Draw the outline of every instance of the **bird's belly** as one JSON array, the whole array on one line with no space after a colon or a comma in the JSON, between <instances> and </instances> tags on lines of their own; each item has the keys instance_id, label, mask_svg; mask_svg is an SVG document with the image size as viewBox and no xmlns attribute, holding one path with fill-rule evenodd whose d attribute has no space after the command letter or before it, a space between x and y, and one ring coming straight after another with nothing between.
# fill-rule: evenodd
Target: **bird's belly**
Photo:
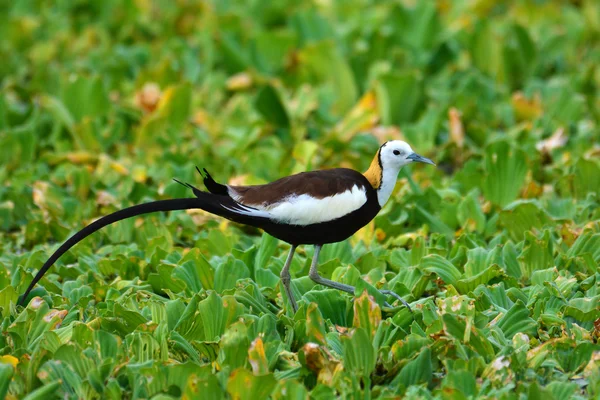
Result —
<instances>
[{"instance_id":1,"label":"bird's belly","mask_svg":"<svg viewBox=\"0 0 600 400\"><path fill-rule=\"evenodd\" d=\"M348 238L374 218L380 209L377 201L367 201L361 208L341 217L329 221L306 225L296 225L272 222L262 227L266 232L275 237L288 243L296 245L305 244L323 244L339 242Z\"/></svg>"}]
</instances>

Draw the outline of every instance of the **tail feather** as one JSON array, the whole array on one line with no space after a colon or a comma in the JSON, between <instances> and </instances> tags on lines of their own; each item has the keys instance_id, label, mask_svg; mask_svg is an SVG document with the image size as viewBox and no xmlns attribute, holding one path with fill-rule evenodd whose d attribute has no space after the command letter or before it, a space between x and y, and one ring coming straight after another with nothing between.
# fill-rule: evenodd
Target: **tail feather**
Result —
<instances>
[{"instance_id":1,"label":"tail feather","mask_svg":"<svg viewBox=\"0 0 600 400\"><path fill-rule=\"evenodd\" d=\"M137 205L114 212L95 221L72 236L56 250L40 269L24 293L18 301L17 305L23 305L31 291L48 270L65 252L90 235L104 227L119 221L144 214L163 211L170 211L190 209L201 209L239 223L260 227L269 216L267 213L241 205L233 200L230 196L204 192L190 184L175 179L175 181L191 189L196 197L156 201Z\"/></svg>"},{"instance_id":2,"label":"tail feather","mask_svg":"<svg viewBox=\"0 0 600 400\"><path fill-rule=\"evenodd\" d=\"M222 184L217 183L208 172L204 167L202 173L198 167L196 167L197 171L203 176L204 183L206 187L211 193L219 195L228 196L229 192L227 186Z\"/></svg>"},{"instance_id":3,"label":"tail feather","mask_svg":"<svg viewBox=\"0 0 600 400\"><path fill-rule=\"evenodd\" d=\"M102 228L118 221L144 214L162 211L169 211L202 208L202 201L197 198L183 198L181 199L163 200L137 205L120 210L99 219L84 228L72 236L55 251L38 272L18 302L19 305L23 305L27 297L33 288L48 270L65 252L88 236Z\"/></svg>"}]
</instances>

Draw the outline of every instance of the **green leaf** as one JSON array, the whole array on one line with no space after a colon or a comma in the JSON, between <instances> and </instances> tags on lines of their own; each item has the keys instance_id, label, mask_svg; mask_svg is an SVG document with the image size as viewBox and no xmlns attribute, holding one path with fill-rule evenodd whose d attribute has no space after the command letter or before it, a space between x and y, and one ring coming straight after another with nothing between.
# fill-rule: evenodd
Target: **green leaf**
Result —
<instances>
[{"instance_id":1,"label":"green leaf","mask_svg":"<svg viewBox=\"0 0 600 400\"><path fill-rule=\"evenodd\" d=\"M600 165L593 160L587 160L582 158L573 166L573 182L572 186L574 195L578 198L583 199L590 193L600 193L600 183L598 177L600 174Z\"/></svg>"},{"instance_id":2,"label":"green leaf","mask_svg":"<svg viewBox=\"0 0 600 400\"><path fill-rule=\"evenodd\" d=\"M41 387L32 392L22 399L24 400L46 400L49 396L54 395L61 385L61 381L55 380L57 381L52 382Z\"/></svg>"},{"instance_id":3,"label":"green leaf","mask_svg":"<svg viewBox=\"0 0 600 400\"><path fill-rule=\"evenodd\" d=\"M102 79L98 76L89 78L77 75L74 79L70 79L62 84L62 100L69 112L76 121L80 121L85 117L94 117L104 115L109 111L111 106L107 91L105 89Z\"/></svg>"},{"instance_id":4,"label":"green leaf","mask_svg":"<svg viewBox=\"0 0 600 400\"><path fill-rule=\"evenodd\" d=\"M364 378L368 377L374 370L376 359L376 353L366 330L362 328L356 328L350 337L346 336L342 336L344 365L349 371Z\"/></svg>"},{"instance_id":5,"label":"green leaf","mask_svg":"<svg viewBox=\"0 0 600 400\"><path fill-rule=\"evenodd\" d=\"M352 71L350 67L333 41L319 41L321 42L312 43L304 47L298 55L300 62L307 70L312 75L319 81L328 83L335 94L334 107L334 111L337 115L341 115L350 109L355 102L358 96L358 92L355 80Z\"/></svg>"},{"instance_id":6,"label":"green leaf","mask_svg":"<svg viewBox=\"0 0 600 400\"><path fill-rule=\"evenodd\" d=\"M278 240L272 236L265 233L264 232L259 246L255 258L254 265L254 269L263 268L267 268L270 260L275 254L277 249L278 244Z\"/></svg>"},{"instance_id":7,"label":"green leaf","mask_svg":"<svg viewBox=\"0 0 600 400\"><path fill-rule=\"evenodd\" d=\"M521 301L517 301L510 309L509 311L498 320L497 325L504 333L504 335L510 340L516 333L522 333L530 335L535 335L538 326L537 322L529 317L530 313L526 306Z\"/></svg>"},{"instance_id":8,"label":"green leaf","mask_svg":"<svg viewBox=\"0 0 600 400\"><path fill-rule=\"evenodd\" d=\"M287 128L290 124L289 117L284 104L276 89L270 85L262 87L258 93L255 102L255 106L256 108L266 120L276 126Z\"/></svg>"},{"instance_id":9,"label":"green leaf","mask_svg":"<svg viewBox=\"0 0 600 400\"><path fill-rule=\"evenodd\" d=\"M398 375L394 380L392 384L401 385L405 388L421 383L431 383L433 376L433 368L431 358L431 350L427 347L425 347L416 358L404 366Z\"/></svg>"},{"instance_id":10,"label":"green leaf","mask_svg":"<svg viewBox=\"0 0 600 400\"><path fill-rule=\"evenodd\" d=\"M466 279L462 279L457 281L454 285L459 292L459 293L466 294L472 291L480 285L485 284L497 277L502 276L504 272L501 267L496 264L493 264L488 268L476 275Z\"/></svg>"},{"instance_id":11,"label":"green leaf","mask_svg":"<svg viewBox=\"0 0 600 400\"><path fill-rule=\"evenodd\" d=\"M331 289L326 289L328 290L314 291L307 292L304 296L308 302L313 302L319 305L319 309L324 319L329 320L334 324L347 327L350 323L347 318L347 301L344 296L340 296L339 290Z\"/></svg>"},{"instance_id":12,"label":"green leaf","mask_svg":"<svg viewBox=\"0 0 600 400\"><path fill-rule=\"evenodd\" d=\"M554 262L553 255L553 242L549 230L546 230L539 238L535 237L532 233L528 232L525 233L525 244L522 253L518 258L521 269L521 274L523 277L530 278L535 271L543 270L553 266Z\"/></svg>"},{"instance_id":13,"label":"green leaf","mask_svg":"<svg viewBox=\"0 0 600 400\"><path fill-rule=\"evenodd\" d=\"M600 295L589 298L577 298L569 300L568 304L564 312L564 315L573 317L579 321L584 322L589 321L593 321L600 318Z\"/></svg>"},{"instance_id":14,"label":"green leaf","mask_svg":"<svg viewBox=\"0 0 600 400\"><path fill-rule=\"evenodd\" d=\"M0 398L5 398L8 391L9 387L14 371L13 365L1 363L0 361Z\"/></svg>"},{"instance_id":15,"label":"green leaf","mask_svg":"<svg viewBox=\"0 0 600 400\"><path fill-rule=\"evenodd\" d=\"M504 207L517 198L525 179L528 170L526 156L524 152L505 141L496 141L486 147L485 152L485 166L486 176L483 182L483 192L487 199L500 207Z\"/></svg>"},{"instance_id":16,"label":"green leaf","mask_svg":"<svg viewBox=\"0 0 600 400\"><path fill-rule=\"evenodd\" d=\"M420 264L420 268L424 271L430 273L434 273L438 275L445 283L454 285L460 279L461 275L460 271L449 261L436 254L432 254L422 258Z\"/></svg>"},{"instance_id":17,"label":"green leaf","mask_svg":"<svg viewBox=\"0 0 600 400\"><path fill-rule=\"evenodd\" d=\"M389 125L399 125L415 119L422 106L423 96L422 81L416 71L400 72L388 73L380 76L375 86L379 109L384 124Z\"/></svg>"},{"instance_id":18,"label":"green leaf","mask_svg":"<svg viewBox=\"0 0 600 400\"><path fill-rule=\"evenodd\" d=\"M214 285L214 289L221 294L224 290L236 288L235 287L238 280L250 277L250 271L243 261L228 257L225 261L220 263L215 270Z\"/></svg>"},{"instance_id":19,"label":"green leaf","mask_svg":"<svg viewBox=\"0 0 600 400\"><path fill-rule=\"evenodd\" d=\"M499 224L505 228L513 240L520 241L524 239L525 232L532 229L540 229L550 222L550 218L540 207L536 201L524 200L518 200L506 206L501 212L499 219Z\"/></svg>"},{"instance_id":20,"label":"green leaf","mask_svg":"<svg viewBox=\"0 0 600 400\"><path fill-rule=\"evenodd\" d=\"M240 367L232 372L227 384L227 391L232 398L243 400L252 400L269 398L276 385L276 381L272 374L270 374L259 376L255 376L247 370Z\"/></svg>"}]
</instances>

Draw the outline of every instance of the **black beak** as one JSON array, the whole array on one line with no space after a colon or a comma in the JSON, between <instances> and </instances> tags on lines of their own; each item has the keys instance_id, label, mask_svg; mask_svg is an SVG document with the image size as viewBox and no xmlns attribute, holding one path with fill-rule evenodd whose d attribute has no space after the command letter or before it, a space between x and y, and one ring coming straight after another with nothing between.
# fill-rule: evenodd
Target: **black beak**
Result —
<instances>
[{"instance_id":1,"label":"black beak","mask_svg":"<svg viewBox=\"0 0 600 400\"><path fill-rule=\"evenodd\" d=\"M416 153L413 153L406 157L409 159L415 162L420 162L433 165L435 166L436 164L432 161L431 160L420 155Z\"/></svg>"}]
</instances>

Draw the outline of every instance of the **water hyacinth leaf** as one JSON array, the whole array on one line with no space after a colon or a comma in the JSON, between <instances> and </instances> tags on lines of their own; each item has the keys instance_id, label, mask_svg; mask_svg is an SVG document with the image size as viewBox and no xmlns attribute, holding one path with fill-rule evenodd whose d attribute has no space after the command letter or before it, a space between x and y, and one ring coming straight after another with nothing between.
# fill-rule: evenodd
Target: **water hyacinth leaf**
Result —
<instances>
[{"instance_id":1,"label":"water hyacinth leaf","mask_svg":"<svg viewBox=\"0 0 600 400\"><path fill-rule=\"evenodd\" d=\"M316 291L310 291L303 296L309 301L319 305L319 310L325 320L329 320L334 324L346 327L350 326L347 315L347 302L345 297L338 296L337 290L331 289Z\"/></svg>"},{"instance_id":2,"label":"water hyacinth leaf","mask_svg":"<svg viewBox=\"0 0 600 400\"><path fill-rule=\"evenodd\" d=\"M524 152L504 141L497 141L486 147L485 154L485 165L486 177L483 183L483 193L485 197L498 206L504 207L517 198L519 192L524 183L525 177L528 169L526 156Z\"/></svg>"},{"instance_id":3,"label":"water hyacinth leaf","mask_svg":"<svg viewBox=\"0 0 600 400\"><path fill-rule=\"evenodd\" d=\"M536 237L530 232L525 232L525 243L522 254L518 258L521 269L521 274L523 277L530 278L535 271L543 270L553 266L554 262L553 255L553 239L551 238L550 231L546 230L540 238Z\"/></svg>"},{"instance_id":4,"label":"water hyacinth leaf","mask_svg":"<svg viewBox=\"0 0 600 400\"><path fill-rule=\"evenodd\" d=\"M179 265L173 272L174 276L175 276L187 283L189 282L189 288L193 287L195 291L199 287L206 289L213 289L214 281L214 268L204 256L197 248L193 248L179 261Z\"/></svg>"},{"instance_id":5,"label":"water hyacinth leaf","mask_svg":"<svg viewBox=\"0 0 600 400\"><path fill-rule=\"evenodd\" d=\"M574 176L572 186L575 197L582 199L586 197L590 193L600 193L600 183L598 177L600 174L600 165L596 162L592 160L588 160L581 158L575 165L573 169Z\"/></svg>"},{"instance_id":6,"label":"water hyacinth leaf","mask_svg":"<svg viewBox=\"0 0 600 400\"><path fill-rule=\"evenodd\" d=\"M269 373L269 364L265 352L264 344L262 339L258 337L251 343L248 351L248 360L251 366L253 374L256 376L264 375Z\"/></svg>"},{"instance_id":7,"label":"water hyacinth leaf","mask_svg":"<svg viewBox=\"0 0 600 400\"><path fill-rule=\"evenodd\" d=\"M24 398L24 400L43 400L48 399L48 397L56 394L57 390L59 390L61 386L61 382L57 379L56 381L48 383L44 385L33 391Z\"/></svg>"},{"instance_id":8,"label":"water hyacinth leaf","mask_svg":"<svg viewBox=\"0 0 600 400\"><path fill-rule=\"evenodd\" d=\"M234 322L243 311L243 306L238 303L233 297L229 296L222 298L218 296L215 292L211 292L209 296L198 304L198 315L201 319L201 323L203 328L203 340L213 340L217 339L224 333L226 328Z\"/></svg>"},{"instance_id":9,"label":"water hyacinth leaf","mask_svg":"<svg viewBox=\"0 0 600 400\"><path fill-rule=\"evenodd\" d=\"M309 341L323 345L325 344L326 329L325 324L317 303L312 302L307 306L306 317L306 336Z\"/></svg>"},{"instance_id":10,"label":"water hyacinth leaf","mask_svg":"<svg viewBox=\"0 0 600 400\"><path fill-rule=\"evenodd\" d=\"M472 190L460 202L457 209L457 217L463 227L465 227L470 231L474 231L481 233L484 231L486 219L477 196L478 190Z\"/></svg>"},{"instance_id":11,"label":"water hyacinth leaf","mask_svg":"<svg viewBox=\"0 0 600 400\"><path fill-rule=\"evenodd\" d=\"M600 261L600 233L592 233L591 231L587 231L580 235L567 252L566 255L569 257L574 257L581 256L585 254L591 254L592 258L597 262Z\"/></svg>"},{"instance_id":12,"label":"water hyacinth leaf","mask_svg":"<svg viewBox=\"0 0 600 400\"><path fill-rule=\"evenodd\" d=\"M431 339L413 334L411 334L401 341L396 342L392 347L392 351L394 358L397 362L401 362L404 360L411 359L424 348L431 344Z\"/></svg>"},{"instance_id":13,"label":"water hyacinth leaf","mask_svg":"<svg viewBox=\"0 0 600 400\"><path fill-rule=\"evenodd\" d=\"M600 295L589 298L576 298L569 301L567 306L564 312L565 316L570 316L581 322L594 321L600 317Z\"/></svg>"},{"instance_id":14,"label":"water hyacinth leaf","mask_svg":"<svg viewBox=\"0 0 600 400\"><path fill-rule=\"evenodd\" d=\"M382 320L381 309L375 300L369 295L367 291L363 291L361 295L354 300L354 314L353 327L366 329L365 330L372 340L376 331Z\"/></svg>"},{"instance_id":15,"label":"water hyacinth leaf","mask_svg":"<svg viewBox=\"0 0 600 400\"><path fill-rule=\"evenodd\" d=\"M218 361L221 364L226 364L234 368L243 367L247 366L249 361L248 357L250 345L250 341L248 337L246 326L241 322L236 322L226 329L221 339L219 348Z\"/></svg>"},{"instance_id":16,"label":"water hyacinth leaf","mask_svg":"<svg viewBox=\"0 0 600 400\"><path fill-rule=\"evenodd\" d=\"M383 294L373 286L368 283L363 279L359 279L356 284L355 289L355 294L354 292L355 297L362 296L367 291L368 295L374 298L381 308L385 305L386 301L386 295Z\"/></svg>"},{"instance_id":17,"label":"water hyacinth leaf","mask_svg":"<svg viewBox=\"0 0 600 400\"><path fill-rule=\"evenodd\" d=\"M538 203L534 201L524 200L518 200L506 206L501 212L499 219L499 224L503 226L508 232L512 239L516 241L520 241L524 239L524 233L533 228L540 229L550 222L548 215L540 208Z\"/></svg>"},{"instance_id":18,"label":"water hyacinth leaf","mask_svg":"<svg viewBox=\"0 0 600 400\"><path fill-rule=\"evenodd\" d=\"M298 57L301 64L306 70L320 81L327 82L332 88L336 94L336 98L333 111L338 115L342 115L352 107L358 96L358 92L352 71L348 64L332 41L324 41L308 44L299 52Z\"/></svg>"},{"instance_id":19,"label":"water hyacinth leaf","mask_svg":"<svg viewBox=\"0 0 600 400\"><path fill-rule=\"evenodd\" d=\"M546 386L546 390L550 392L554 397L556 399L566 399L571 398L576 393L579 388L576 382L560 382L556 381L550 383Z\"/></svg>"},{"instance_id":20,"label":"water hyacinth leaf","mask_svg":"<svg viewBox=\"0 0 600 400\"><path fill-rule=\"evenodd\" d=\"M0 397L5 398L8 391L10 382L14 372L14 368L11 364L5 363L4 364L3 359L0 363Z\"/></svg>"},{"instance_id":21,"label":"water hyacinth leaf","mask_svg":"<svg viewBox=\"0 0 600 400\"><path fill-rule=\"evenodd\" d=\"M272 374L256 376L246 369L240 368L234 370L231 374L227 383L227 392L233 399L247 400L251 400L268 398L271 394L276 385L276 381Z\"/></svg>"},{"instance_id":22,"label":"water hyacinth leaf","mask_svg":"<svg viewBox=\"0 0 600 400\"><path fill-rule=\"evenodd\" d=\"M290 380L282 380L278 381L277 385L272 393L272 398L275 400L305 400L309 398L308 392L304 385L294 380L288 379Z\"/></svg>"},{"instance_id":23,"label":"water hyacinth leaf","mask_svg":"<svg viewBox=\"0 0 600 400\"><path fill-rule=\"evenodd\" d=\"M250 271L243 261L228 257L225 261L220 263L215 269L214 288L217 292L221 293L225 290L235 288L236 284L238 280L250 277Z\"/></svg>"},{"instance_id":24,"label":"water hyacinth leaf","mask_svg":"<svg viewBox=\"0 0 600 400\"><path fill-rule=\"evenodd\" d=\"M392 383L400 386L400 387L405 389L412 385L415 385L421 383L430 383L433 377L433 368L431 358L431 350L427 347L425 347L416 358L404 366Z\"/></svg>"},{"instance_id":25,"label":"water hyacinth leaf","mask_svg":"<svg viewBox=\"0 0 600 400\"><path fill-rule=\"evenodd\" d=\"M288 113L280 95L274 87L270 85L265 85L258 93L255 102L256 108L266 120L276 126L287 128L290 124Z\"/></svg>"},{"instance_id":26,"label":"water hyacinth leaf","mask_svg":"<svg viewBox=\"0 0 600 400\"><path fill-rule=\"evenodd\" d=\"M106 114L110 109L111 104L101 78L97 77L88 78L78 75L75 79L64 82L62 86L62 100L69 112L76 121L80 121L85 117L94 117Z\"/></svg>"},{"instance_id":27,"label":"water hyacinth leaf","mask_svg":"<svg viewBox=\"0 0 600 400\"><path fill-rule=\"evenodd\" d=\"M415 118L423 100L422 83L417 73L413 71L390 73L378 77L378 81L375 87L377 100L379 107L379 112L384 123L388 125L400 125Z\"/></svg>"},{"instance_id":28,"label":"water hyacinth leaf","mask_svg":"<svg viewBox=\"0 0 600 400\"><path fill-rule=\"evenodd\" d=\"M216 376L211 374L203 374L199 376L192 374L187 377L187 382L183 390L182 399L189 400L201 397L208 400L219 400L225 398L225 393Z\"/></svg>"},{"instance_id":29,"label":"water hyacinth leaf","mask_svg":"<svg viewBox=\"0 0 600 400\"><path fill-rule=\"evenodd\" d=\"M268 268L269 260L275 255L278 244L278 240L272 236L265 233L263 233L259 247L255 257L254 270L261 268Z\"/></svg>"},{"instance_id":30,"label":"water hyacinth leaf","mask_svg":"<svg viewBox=\"0 0 600 400\"><path fill-rule=\"evenodd\" d=\"M4 288L5 289L0 290L0 304L1 314L0 314L3 318L9 315L11 306L16 305L19 295L15 290L14 287L9 285Z\"/></svg>"},{"instance_id":31,"label":"water hyacinth leaf","mask_svg":"<svg viewBox=\"0 0 600 400\"><path fill-rule=\"evenodd\" d=\"M344 364L347 369L353 373L364 378L368 377L373 371L375 367L376 357L376 353L366 330L362 328L356 328L351 337L345 336L341 337L344 349L343 354Z\"/></svg>"},{"instance_id":32,"label":"water hyacinth leaf","mask_svg":"<svg viewBox=\"0 0 600 400\"><path fill-rule=\"evenodd\" d=\"M486 284L493 279L503 275L503 269L495 263L488 268L476 275L466 279L461 279L457 281L454 285L460 293L465 294L473 290L477 287L482 284Z\"/></svg>"},{"instance_id":33,"label":"water hyacinth leaf","mask_svg":"<svg viewBox=\"0 0 600 400\"><path fill-rule=\"evenodd\" d=\"M456 371L450 371L444 379L443 383L444 391L446 398L471 398L477 396L477 388L475 376L470 371L464 370L460 370Z\"/></svg>"},{"instance_id":34,"label":"water hyacinth leaf","mask_svg":"<svg viewBox=\"0 0 600 400\"><path fill-rule=\"evenodd\" d=\"M521 301L517 301L508 311L508 312L497 321L497 326L503 331L505 336L510 339L516 334L520 333L532 335L536 333L538 325L536 321L529 317L530 313L526 306Z\"/></svg>"},{"instance_id":35,"label":"water hyacinth leaf","mask_svg":"<svg viewBox=\"0 0 600 400\"><path fill-rule=\"evenodd\" d=\"M173 273L176 267L175 265L161 263L157 268L157 273L150 273L148 276L148 281L152 286L153 290L160 293L164 290L168 290L175 293L178 293L185 290L186 286L185 282L174 275Z\"/></svg>"},{"instance_id":36,"label":"water hyacinth leaf","mask_svg":"<svg viewBox=\"0 0 600 400\"><path fill-rule=\"evenodd\" d=\"M424 272L437 274L446 284L450 284L454 285L461 277L461 273L452 263L447 260L436 254L432 254L422 258L420 263L420 267Z\"/></svg>"}]
</instances>

